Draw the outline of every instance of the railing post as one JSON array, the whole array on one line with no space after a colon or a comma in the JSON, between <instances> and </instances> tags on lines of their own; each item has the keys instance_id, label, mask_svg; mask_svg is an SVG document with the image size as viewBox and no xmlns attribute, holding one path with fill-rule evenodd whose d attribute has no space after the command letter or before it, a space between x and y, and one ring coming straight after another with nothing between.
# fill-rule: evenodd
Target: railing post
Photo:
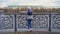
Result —
<instances>
[{"instance_id":1,"label":"railing post","mask_svg":"<svg viewBox=\"0 0 60 34\"><path fill-rule=\"evenodd\" d=\"M17 27L16 18L16 14L14 14L15 20L15 31L17 31Z\"/></svg>"},{"instance_id":2,"label":"railing post","mask_svg":"<svg viewBox=\"0 0 60 34\"><path fill-rule=\"evenodd\" d=\"M51 31L51 12L49 15L49 31Z\"/></svg>"}]
</instances>

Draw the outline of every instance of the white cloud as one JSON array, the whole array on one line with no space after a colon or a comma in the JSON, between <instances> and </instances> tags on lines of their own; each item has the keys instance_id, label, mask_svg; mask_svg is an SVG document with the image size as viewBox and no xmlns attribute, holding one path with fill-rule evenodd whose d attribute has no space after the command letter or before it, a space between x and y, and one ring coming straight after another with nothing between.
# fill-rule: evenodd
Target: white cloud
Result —
<instances>
[{"instance_id":1,"label":"white cloud","mask_svg":"<svg viewBox=\"0 0 60 34\"><path fill-rule=\"evenodd\" d=\"M7 7L7 4L3 3L0 3L0 8Z\"/></svg>"},{"instance_id":2,"label":"white cloud","mask_svg":"<svg viewBox=\"0 0 60 34\"><path fill-rule=\"evenodd\" d=\"M5 5L34 5L32 6L36 5L47 6L57 6L58 5L57 1L59 0L7 0L7 2L3 2L6 4L3 5L7 4ZM1 2L0 4L1 6Z\"/></svg>"},{"instance_id":3,"label":"white cloud","mask_svg":"<svg viewBox=\"0 0 60 34\"><path fill-rule=\"evenodd\" d=\"M19 5L38 5L49 6L55 6L56 5L55 1L56 3L56 0L33 0L35 1L30 1L26 2L26 1L23 2ZM20 2L21 2L21 1L20 0Z\"/></svg>"},{"instance_id":4,"label":"white cloud","mask_svg":"<svg viewBox=\"0 0 60 34\"><path fill-rule=\"evenodd\" d=\"M17 4L19 0L9 0L5 3L8 5L12 5Z\"/></svg>"}]
</instances>

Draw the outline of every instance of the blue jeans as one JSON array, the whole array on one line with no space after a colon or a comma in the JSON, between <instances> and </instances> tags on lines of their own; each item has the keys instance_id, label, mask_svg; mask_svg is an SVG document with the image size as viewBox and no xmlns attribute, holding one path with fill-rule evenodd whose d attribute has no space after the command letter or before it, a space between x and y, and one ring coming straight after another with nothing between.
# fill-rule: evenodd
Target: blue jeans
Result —
<instances>
[{"instance_id":1,"label":"blue jeans","mask_svg":"<svg viewBox=\"0 0 60 34\"><path fill-rule=\"evenodd\" d=\"M27 21L28 25L28 29L32 28L31 23L32 19L28 19Z\"/></svg>"}]
</instances>

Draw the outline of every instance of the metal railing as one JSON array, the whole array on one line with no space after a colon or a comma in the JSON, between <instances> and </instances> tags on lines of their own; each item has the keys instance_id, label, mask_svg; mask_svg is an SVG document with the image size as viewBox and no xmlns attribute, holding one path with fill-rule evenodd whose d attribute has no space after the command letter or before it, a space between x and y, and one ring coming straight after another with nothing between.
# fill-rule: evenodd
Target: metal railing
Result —
<instances>
[{"instance_id":1,"label":"metal railing","mask_svg":"<svg viewBox=\"0 0 60 34\"><path fill-rule=\"evenodd\" d=\"M60 14L56 13L58 14L53 14L49 13L51 14L33 14L33 18L32 22L31 26L32 24L32 31L52 31L55 32L53 31L60 32ZM0 17L0 31L28 31L28 26L27 22L26 17L29 17L25 15L27 14L1 14Z\"/></svg>"}]
</instances>

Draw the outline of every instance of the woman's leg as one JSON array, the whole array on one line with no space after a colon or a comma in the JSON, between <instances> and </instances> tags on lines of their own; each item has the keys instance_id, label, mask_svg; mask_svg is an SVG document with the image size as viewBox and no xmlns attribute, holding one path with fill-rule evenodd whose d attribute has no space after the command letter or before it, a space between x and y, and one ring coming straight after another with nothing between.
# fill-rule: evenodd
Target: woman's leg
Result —
<instances>
[{"instance_id":1,"label":"woman's leg","mask_svg":"<svg viewBox=\"0 0 60 34\"><path fill-rule=\"evenodd\" d=\"M32 26L31 25L31 19L30 19L26 22L28 22L28 28L29 30Z\"/></svg>"}]
</instances>

